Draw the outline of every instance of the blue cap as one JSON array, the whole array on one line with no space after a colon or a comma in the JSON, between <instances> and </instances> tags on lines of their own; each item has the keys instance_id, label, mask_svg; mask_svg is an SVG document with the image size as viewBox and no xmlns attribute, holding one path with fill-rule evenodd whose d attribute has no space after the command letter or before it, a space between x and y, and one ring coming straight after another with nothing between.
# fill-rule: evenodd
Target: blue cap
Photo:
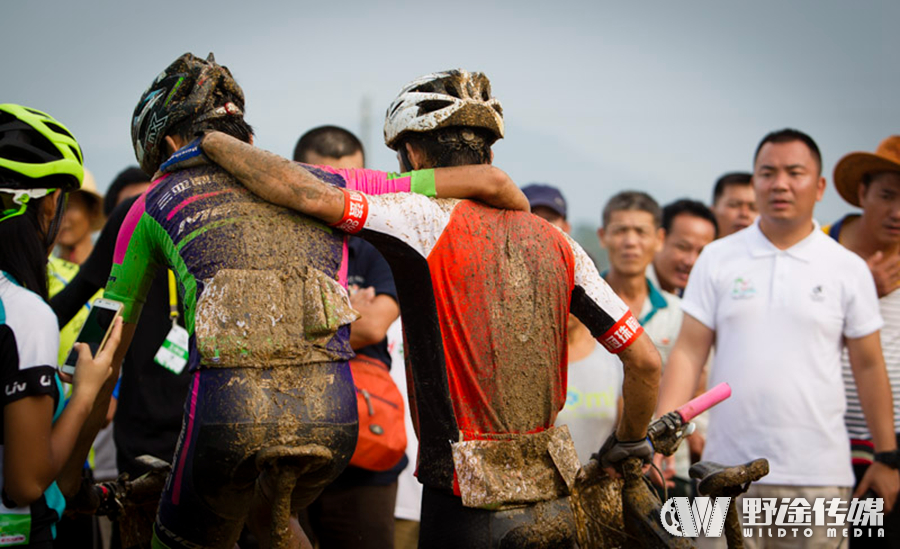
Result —
<instances>
[{"instance_id":1,"label":"blue cap","mask_svg":"<svg viewBox=\"0 0 900 549\"><path fill-rule=\"evenodd\" d=\"M536 183L527 185L521 189L529 201L531 208L533 209L540 206L546 207L554 211L564 218L567 218L567 204L561 192L556 187L544 184L538 184Z\"/></svg>"}]
</instances>

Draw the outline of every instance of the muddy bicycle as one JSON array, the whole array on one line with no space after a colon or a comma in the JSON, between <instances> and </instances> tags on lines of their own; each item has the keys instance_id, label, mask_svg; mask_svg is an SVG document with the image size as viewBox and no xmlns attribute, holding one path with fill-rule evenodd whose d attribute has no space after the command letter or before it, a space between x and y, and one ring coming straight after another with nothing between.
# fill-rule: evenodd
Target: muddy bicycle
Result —
<instances>
[{"instance_id":1,"label":"muddy bicycle","mask_svg":"<svg viewBox=\"0 0 900 549\"><path fill-rule=\"evenodd\" d=\"M642 461L632 457L619 466L620 478L610 478L595 460L591 460L579 472L569 503L574 516L577 541L580 548L659 547L694 548L691 538L673 536L663 526L661 520L662 503L644 475ZM124 474L114 481L86 485L69 506L77 512L105 515L119 522L124 547L148 546L158 501L171 468L167 462L147 456L138 458L150 472L133 479ZM729 396L731 391L726 384L721 384L654 422L648 429L648 435L656 451L670 456L686 436L694 432L690 420ZM696 463L691 469L691 476L700 480L699 493L713 497L736 497L745 491L750 483L768 474L768 461L760 459L741 466L725 467L709 462ZM273 448L261 452L257 459L257 468L279 475L297 475L297 467L311 467L316 460L291 461L290 457L309 457L304 449ZM287 539L289 490L274 503L282 512L276 512L272 522L273 547L286 546ZM725 534L730 549L744 547L737 509L731 504L726 515Z\"/></svg>"},{"instance_id":2,"label":"muddy bicycle","mask_svg":"<svg viewBox=\"0 0 900 549\"><path fill-rule=\"evenodd\" d=\"M674 536L662 526L662 504L655 489L644 474L640 458L629 458L618 467L621 478L614 479L607 475L596 460L592 459L580 471L570 502L575 518L578 544L581 549L592 548L642 547L649 548L689 548L695 546L691 538ZM693 432L694 427L690 420L730 396L730 388L723 383L654 422L648 429L648 436L656 452L666 455L672 455L686 436ZM698 491L702 496L735 498L746 491L751 483L768 474L768 462L764 459L758 459L745 464L729 467L709 462L698 462L690 468L690 477L699 480ZM729 548L735 549L744 547L737 507L732 504L727 509L724 532Z\"/></svg>"},{"instance_id":3,"label":"muddy bicycle","mask_svg":"<svg viewBox=\"0 0 900 549\"><path fill-rule=\"evenodd\" d=\"M161 496L172 468L169 463L155 457L144 455L136 459L148 471L132 480L126 472L113 481L97 483L85 481L78 493L67 501L67 512L105 516L118 523L123 547L151 547L152 530ZM255 464L260 473L269 475L275 487L272 504L272 517L270 525L271 545L273 549L289 548L290 534L291 493L298 477L322 467L332 460L332 454L327 448L313 443L299 447L273 446L259 450L255 457Z\"/></svg>"}]
</instances>

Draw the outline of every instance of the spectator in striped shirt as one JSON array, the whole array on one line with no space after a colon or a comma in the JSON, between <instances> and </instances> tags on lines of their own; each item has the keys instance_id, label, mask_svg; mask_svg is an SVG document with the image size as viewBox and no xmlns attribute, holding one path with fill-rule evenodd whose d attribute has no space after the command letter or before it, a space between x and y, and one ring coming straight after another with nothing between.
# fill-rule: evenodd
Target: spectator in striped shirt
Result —
<instances>
[{"instance_id":1,"label":"spectator in striped shirt","mask_svg":"<svg viewBox=\"0 0 900 549\"><path fill-rule=\"evenodd\" d=\"M874 154L866 152L849 153L836 164L834 178L835 186L846 202L863 209L861 214L849 214L824 230L842 245L866 259L874 277L879 297L879 305L884 324L881 333L881 342L893 396L894 428L900 442L900 290L900 170L900 135L894 135L884 140ZM876 456L860 403L858 391L851 370L846 349L842 356L843 375L848 404L845 421L851 441L853 467L857 484L874 460L891 461L897 468L899 456ZM851 540L851 548L858 541L868 547L900 547L900 510L896 509L883 520L886 530L884 539Z\"/></svg>"}]
</instances>

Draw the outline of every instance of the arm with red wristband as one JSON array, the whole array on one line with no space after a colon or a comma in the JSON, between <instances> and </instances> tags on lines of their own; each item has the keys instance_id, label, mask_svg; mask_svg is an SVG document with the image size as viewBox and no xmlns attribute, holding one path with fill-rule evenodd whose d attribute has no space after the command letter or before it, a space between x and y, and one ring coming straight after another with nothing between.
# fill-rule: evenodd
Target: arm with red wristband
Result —
<instances>
[{"instance_id":1,"label":"arm with red wristband","mask_svg":"<svg viewBox=\"0 0 900 549\"><path fill-rule=\"evenodd\" d=\"M363 194L351 190L341 189L325 183L303 165L291 161L243 142L220 132L211 132L203 135L200 145L204 154L211 160L230 173L255 194L274 204L292 209L319 219L333 226L346 227L351 234L362 229L367 203ZM410 190L442 198L471 198L483 200L494 206L528 211L528 201L503 171L489 165L476 165L433 169L433 184L424 189L410 188Z\"/></svg>"}]
</instances>

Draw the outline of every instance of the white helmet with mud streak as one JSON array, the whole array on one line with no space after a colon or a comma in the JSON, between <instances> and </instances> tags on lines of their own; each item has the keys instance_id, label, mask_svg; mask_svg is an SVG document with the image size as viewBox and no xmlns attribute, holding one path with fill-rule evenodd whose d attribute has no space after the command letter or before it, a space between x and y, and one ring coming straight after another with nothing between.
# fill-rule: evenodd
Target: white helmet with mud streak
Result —
<instances>
[{"instance_id":1,"label":"white helmet with mud streak","mask_svg":"<svg viewBox=\"0 0 900 549\"><path fill-rule=\"evenodd\" d=\"M403 135L410 132L426 132L455 126L486 129L494 136L494 140L502 138L504 134L504 125L500 101L491 96L490 80L481 72L470 73L460 68L431 74L419 78L406 85L387 110L384 131L386 146L396 150Z\"/></svg>"}]
</instances>

